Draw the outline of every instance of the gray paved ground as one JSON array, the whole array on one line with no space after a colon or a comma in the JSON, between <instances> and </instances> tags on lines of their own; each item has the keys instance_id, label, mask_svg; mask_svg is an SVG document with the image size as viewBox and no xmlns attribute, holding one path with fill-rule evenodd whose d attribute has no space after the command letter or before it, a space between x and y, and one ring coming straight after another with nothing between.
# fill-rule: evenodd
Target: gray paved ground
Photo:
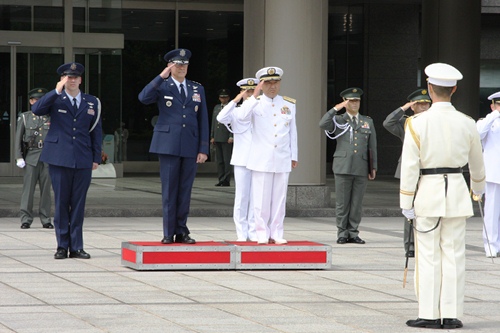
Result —
<instances>
[{"instance_id":1,"label":"gray paved ground","mask_svg":"<svg viewBox=\"0 0 500 333\"><path fill-rule=\"evenodd\" d=\"M135 271L120 264L121 241L156 241L162 238L160 217L132 216L159 207L159 179L152 177L138 177L120 180L94 180L89 193L89 207L97 212L110 211L111 215L121 213L126 217L87 217L84 226L85 249L93 256L90 260L54 260L55 236L52 230L42 229L38 219L28 231L20 229L19 219L13 216L0 218L0 332L215 332L219 333L258 332L316 333L321 332L411 332L430 331L406 328L405 321L416 317L417 311L413 285L413 263L411 259L406 288L402 288L404 261L402 245L402 217L365 217L361 223L360 236L368 242L364 245L335 244L336 229L331 217L287 217L285 223L285 238L292 240L308 240L332 245L333 268L326 270L161 271ZM466 299L463 332L500 332L500 258L493 264L483 253L481 235L481 220L476 217L470 219L467 226L467 254ZM218 209L224 212L232 206L231 188L214 191L211 177L196 180L192 210L214 214ZM234 227L230 217L207 216L191 217L188 224L196 240L235 240ZM365 202L365 213L382 214L397 209L397 183L381 179L381 187L370 187ZM0 207L4 212L17 203L20 184L16 179L0 179Z\"/></svg>"},{"instance_id":2,"label":"gray paved ground","mask_svg":"<svg viewBox=\"0 0 500 333\"><path fill-rule=\"evenodd\" d=\"M360 234L368 243L364 245L336 245L332 218L287 218L285 236L291 240L310 240L332 245L333 268L328 270L166 271L140 272L122 266L120 262L121 241L157 240L161 238L161 219L148 217L124 218L86 218L84 230L86 249L93 257L89 260L53 260L55 241L53 232L36 226L28 230L20 230L17 218L0 218L0 332L229 332L299 332L303 333L332 332L414 332L419 330L407 328L403 323L417 314L413 285L413 269L411 260L406 289L402 288L404 261L401 240L401 218L364 218ZM484 255L481 245L481 222L477 217L468 222L466 300L463 332L498 332L500 327L500 274L499 263L492 264ZM232 218L195 218L189 220L192 236L198 240L230 240L235 239Z\"/></svg>"}]
</instances>

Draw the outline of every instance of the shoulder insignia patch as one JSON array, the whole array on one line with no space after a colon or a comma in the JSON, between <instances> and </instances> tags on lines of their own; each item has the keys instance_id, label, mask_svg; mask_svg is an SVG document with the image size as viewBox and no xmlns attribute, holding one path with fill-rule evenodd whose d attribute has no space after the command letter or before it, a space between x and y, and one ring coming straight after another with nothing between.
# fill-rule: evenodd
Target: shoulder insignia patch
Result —
<instances>
[{"instance_id":1,"label":"shoulder insignia patch","mask_svg":"<svg viewBox=\"0 0 500 333\"><path fill-rule=\"evenodd\" d=\"M293 104L297 103L296 102L296 99L290 98L292 97L283 96L283 99Z\"/></svg>"}]
</instances>

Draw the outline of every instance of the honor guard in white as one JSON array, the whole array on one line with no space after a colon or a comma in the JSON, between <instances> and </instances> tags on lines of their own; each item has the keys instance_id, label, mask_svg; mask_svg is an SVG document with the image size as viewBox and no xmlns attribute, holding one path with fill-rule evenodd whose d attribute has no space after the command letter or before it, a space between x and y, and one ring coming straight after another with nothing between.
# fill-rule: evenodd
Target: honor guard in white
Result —
<instances>
[{"instance_id":1,"label":"honor guard in white","mask_svg":"<svg viewBox=\"0 0 500 333\"><path fill-rule=\"evenodd\" d=\"M51 185L48 164L40 161L40 157L45 139L50 127L50 115L39 116L35 115L32 111L22 112L18 119L15 143L16 165L25 170L24 174L23 187L20 206L21 226L22 229L29 229L34 219L33 212L33 205L35 189L38 181L40 192L39 208L38 212L43 228L52 229L54 228L50 218L51 208ZM43 88L35 88L28 93L29 101L31 106L39 99L47 93L47 89Z\"/></svg>"},{"instance_id":2,"label":"honor guard in white","mask_svg":"<svg viewBox=\"0 0 500 333\"><path fill-rule=\"evenodd\" d=\"M359 232L358 228L361 220L362 212L362 204L368 180L374 180L376 176L377 161L376 133L372 118L359 114L361 97L364 92L359 88L353 87L340 92L343 102L336 105L325 114L320 121L319 127L324 130L328 137L337 141L336 149L333 158L333 171L335 178L336 208L337 238L337 244L353 243L358 244L365 244L365 241L358 236ZM338 113L345 107L347 111L342 114Z\"/></svg>"},{"instance_id":3,"label":"honor guard in white","mask_svg":"<svg viewBox=\"0 0 500 333\"><path fill-rule=\"evenodd\" d=\"M244 111L238 103L247 99L252 95L259 80L255 78L246 78L237 82L237 85L240 89L240 93L223 108L217 115L217 121L226 125L227 130L231 132L234 139L231 163L234 168L235 192L233 215L233 219L236 227L237 241L257 241L255 226L253 203L251 188L252 171L246 168L248 161L252 138L251 120L241 121L236 115Z\"/></svg>"},{"instance_id":4,"label":"honor guard in white","mask_svg":"<svg viewBox=\"0 0 500 333\"><path fill-rule=\"evenodd\" d=\"M212 118L212 122L210 139L210 143L215 146L218 182L215 186L230 186L230 182L232 170L230 162L233 149L233 141L234 139L232 133L227 129L225 125L216 120L220 111L228 104L230 97L230 93L228 89L220 89L218 93L220 104L217 104L214 108Z\"/></svg>"},{"instance_id":5,"label":"honor guard in white","mask_svg":"<svg viewBox=\"0 0 500 333\"><path fill-rule=\"evenodd\" d=\"M57 243L57 249L54 259L64 259L68 257L82 259L90 259L90 255L84 250L83 233L83 227L86 197L91 180L92 170L96 169L101 161L102 143L102 130L100 118L101 110L101 103L97 97L81 92L80 88L84 66L78 63L69 63L61 65L57 70L60 79L54 90L50 91L38 100L32 107L33 112L39 116L50 115L51 121L50 130L45 139L40 160L48 164L54 194L55 208L54 221Z\"/></svg>"},{"instance_id":6,"label":"honor guard in white","mask_svg":"<svg viewBox=\"0 0 500 333\"><path fill-rule=\"evenodd\" d=\"M239 119L245 121L250 120L252 125L252 141L247 164L247 168L252 170L252 190L254 203L254 212L257 240L259 244L266 244L270 242L278 244L284 244L288 242L283 238L284 230L283 223L285 218L288 181L291 170L297 166L298 158L295 99L279 95L281 81L283 73L283 69L276 67L265 67L256 72L256 76L260 81L251 97L242 104L243 113ZM261 90L263 94L259 97Z\"/></svg>"},{"instance_id":7,"label":"honor guard in white","mask_svg":"<svg viewBox=\"0 0 500 333\"><path fill-rule=\"evenodd\" d=\"M408 102L403 105L392 112L387 116L383 123L384 128L388 130L392 134L398 137L403 143L404 139L404 125L408 117L405 112L410 108L415 115L430 109L431 101L426 89L417 89L407 97ZM411 232L412 226L405 217L404 222L404 238L403 236L405 252L407 257L414 257L414 241L413 232ZM400 157L394 177L400 179L401 169L401 159Z\"/></svg>"},{"instance_id":8,"label":"honor guard in white","mask_svg":"<svg viewBox=\"0 0 500 333\"><path fill-rule=\"evenodd\" d=\"M487 257L495 257L500 256L500 92L496 92L488 97L491 102L491 112L485 118L481 119L477 122L477 128L479 132L482 143L486 176L485 193L484 220L483 240L485 251Z\"/></svg>"},{"instance_id":9,"label":"honor guard in white","mask_svg":"<svg viewBox=\"0 0 500 333\"><path fill-rule=\"evenodd\" d=\"M465 241L466 219L474 214L468 187L461 169L468 164L469 168L471 190L477 195L483 195L485 177L481 143L475 122L472 118L457 110L451 103L451 97L457 90L457 81L462 79L462 74L450 64L436 63L426 67L425 72L428 77L428 91L433 103L429 110L409 118L406 123L401 166L400 205L406 218L415 220L414 226L416 247L415 270L415 290L418 301L418 319L408 320L406 324L411 327L452 329L462 327L462 323L458 318L463 315L465 280Z\"/></svg>"}]
</instances>

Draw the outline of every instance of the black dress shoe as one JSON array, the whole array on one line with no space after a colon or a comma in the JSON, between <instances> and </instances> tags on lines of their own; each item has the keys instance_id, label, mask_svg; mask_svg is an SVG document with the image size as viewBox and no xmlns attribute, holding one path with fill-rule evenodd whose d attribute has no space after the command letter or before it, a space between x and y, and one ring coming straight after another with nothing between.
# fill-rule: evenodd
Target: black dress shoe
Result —
<instances>
[{"instance_id":1,"label":"black dress shoe","mask_svg":"<svg viewBox=\"0 0 500 333\"><path fill-rule=\"evenodd\" d=\"M442 328L445 329L450 329L461 328L463 327L463 323L459 320L455 318L444 318L443 320L443 324Z\"/></svg>"},{"instance_id":2,"label":"black dress shoe","mask_svg":"<svg viewBox=\"0 0 500 333\"><path fill-rule=\"evenodd\" d=\"M340 237L337 239L337 243L339 244L343 244L347 243L347 238L345 237Z\"/></svg>"},{"instance_id":3,"label":"black dress shoe","mask_svg":"<svg viewBox=\"0 0 500 333\"><path fill-rule=\"evenodd\" d=\"M230 186L230 182L222 182L220 186L227 187L229 187Z\"/></svg>"},{"instance_id":4,"label":"black dress shoe","mask_svg":"<svg viewBox=\"0 0 500 333\"><path fill-rule=\"evenodd\" d=\"M90 259L91 256L82 249L81 250L73 251L75 252L70 252L69 257L69 258L86 259Z\"/></svg>"},{"instance_id":5,"label":"black dress shoe","mask_svg":"<svg viewBox=\"0 0 500 333\"><path fill-rule=\"evenodd\" d=\"M415 256L415 252L413 250L409 250L406 254L407 257L413 258Z\"/></svg>"},{"instance_id":6,"label":"black dress shoe","mask_svg":"<svg viewBox=\"0 0 500 333\"><path fill-rule=\"evenodd\" d=\"M52 225L53 224L49 222L49 223L42 224L42 227L48 229L52 229L55 227Z\"/></svg>"},{"instance_id":7,"label":"black dress shoe","mask_svg":"<svg viewBox=\"0 0 500 333\"><path fill-rule=\"evenodd\" d=\"M177 234L175 237L175 242L178 243L190 244L194 244L197 242L188 235L190 234Z\"/></svg>"},{"instance_id":8,"label":"black dress shoe","mask_svg":"<svg viewBox=\"0 0 500 333\"><path fill-rule=\"evenodd\" d=\"M428 320L426 319L417 318L416 320L408 320L406 323L407 326L419 328L434 328L436 329L441 328L441 320L439 319Z\"/></svg>"},{"instance_id":9,"label":"black dress shoe","mask_svg":"<svg viewBox=\"0 0 500 333\"><path fill-rule=\"evenodd\" d=\"M26 222L25 222L21 224L21 229L28 229L30 228L30 224Z\"/></svg>"},{"instance_id":10,"label":"black dress shoe","mask_svg":"<svg viewBox=\"0 0 500 333\"><path fill-rule=\"evenodd\" d=\"M350 238L346 241L349 243L361 244L365 244L365 241L360 238L357 236L354 238Z\"/></svg>"},{"instance_id":11,"label":"black dress shoe","mask_svg":"<svg viewBox=\"0 0 500 333\"><path fill-rule=\"evenodd\" d=\"M161 241L161 243L166 244L170 244L174 243L174 236L164 236L164 237Z\"/></svg>"},{"instance_id":12,"label":"black dress shoe","mask_svg":"<svg viewBox=\"0 0 500 333\"><path fill-rule=\"evenodd\" d=\"M215 186L222 186L222 182L218 182L220 183L215 184Z\"/></svg>"},{"instance_id":13,"label":"black dress shoe","mask_svg":"<svg viewBox=\"0 0 500 333\"><path fill-rule=\"evenodd\" d=\"M55 254L54 255L54 259L66 259L68 256L67 250L62 248L58 248Z\"/></svg>"}]
</instances>

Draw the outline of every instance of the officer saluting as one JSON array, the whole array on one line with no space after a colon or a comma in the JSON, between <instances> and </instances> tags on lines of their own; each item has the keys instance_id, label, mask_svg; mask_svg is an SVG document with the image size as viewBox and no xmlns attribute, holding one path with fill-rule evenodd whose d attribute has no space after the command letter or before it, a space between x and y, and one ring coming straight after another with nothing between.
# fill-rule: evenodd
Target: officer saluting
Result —
<instances>
[{"instance_id":1,"label":"officer saluting","mask_svg":"<svg viewBox=\"0 0 500 333\"><path fill-rule=\"evenodd\" d=\"M51 203L51 196L50 189L51 185L48 168L48 165L40 160L40 156L42 151L44 141L50 126L50 116L46 115L42 116L36 116L32 111L28 111L21 114L18 120L15 143L15 147L16 163L18 167L25 169L22 194L20 207L21 223L21 229L29 229L33 221L33 202L34 194L37 182L39 182L40 194L39 211L39 215L43 228L54 229L50 219ZM28 92L29 102L31 106L39 99L47 93L47 89L43 88L36 88ZM23 144L27 149L23 150ZM22 155L25 150L25 156Z\"/></svg>"},{"instance_id":2,"label":"officer saluting","mask_svg":"<svg viewBox=\"0 0 500 333\"><path fill-rule=\"evenodd\" d=\"M69 251L69 258L90 259L90 254L84 251L83 236L83 228L85 205L87 193L91 180L92 170L97 168L101 161L102 141L102 131L100 118L101 104L98 98L80 91L81 77L84 71L84 66L78 63L67 63L62 65L57 69L60 79L55 89L49 92L33 105L33 113L40 115L51 115L51 127L46 137L41 157L41 161L48 163L55 201L55 210L54 221L57 243L57 249L54 259L66 259Z\"/></svg>"},{"instance_id":3,"label":"officer saluting","mask_svg":"<svg viewBox=\"0 0 500 333\"><path fill-rule=\"evenodd\" d=\"M143 104L157 103L159 114L155 127L149 152L158 154L160 165L160 176L162 184L163 226L163 238L161 242L165 244L175 243L194 244L195 240L190 237L187 222L191 197L191 192L197 168L197 163L204 163L208 157L209 145L209 130L208 115L204 87L199 83L186 79L191 52L186 49L176 49L167 53L164 57L168 64L166 68L147 85L143 88L138 97Z\"/></svg>"},{"instance_id":4,"label":"officer saluting","mask_svg":"<svg viewBox=\"0 0 500 333\"><path fill-rule=\"evenodd\" d=\"M409 101L389 114L383 122L383 126L391 133L404 141L404 125L408 117L405 113L410 108L416 115L429 109L431 102L431 100L426 89L417 89L406 98ZM404 222L404 246L407 257L414 257L414 239L413 234L411 231L411 225L405 217ZM400 157L395 174L395 178L400 178L401 170L401 159Z\"/></svg>"},{"instance_id":5,"label":"officer saluting","mask_svg":"<svg viewBox=\"0 0 500 333\"><path fill-rule=\"evenodd\" d=\"M377 165L376 136L374 124L370 117L359 114L361 96L364 92L359 88L354 87L343 90L340 94L344 101L336 105L324 115L320 121L319 125L325 132L330 139L337 139L337 144L333 162L333 171L335 176L336 210L338 244L352 243L359 244L366 243L359 236L358 227L360 223L362 210L362 203L368 179L375 180ZM343 114L337 114L344 106L347 111ZM369 162L371 158L371 166L373 170L369 170Z\"/></svg>"}]
</instances>

